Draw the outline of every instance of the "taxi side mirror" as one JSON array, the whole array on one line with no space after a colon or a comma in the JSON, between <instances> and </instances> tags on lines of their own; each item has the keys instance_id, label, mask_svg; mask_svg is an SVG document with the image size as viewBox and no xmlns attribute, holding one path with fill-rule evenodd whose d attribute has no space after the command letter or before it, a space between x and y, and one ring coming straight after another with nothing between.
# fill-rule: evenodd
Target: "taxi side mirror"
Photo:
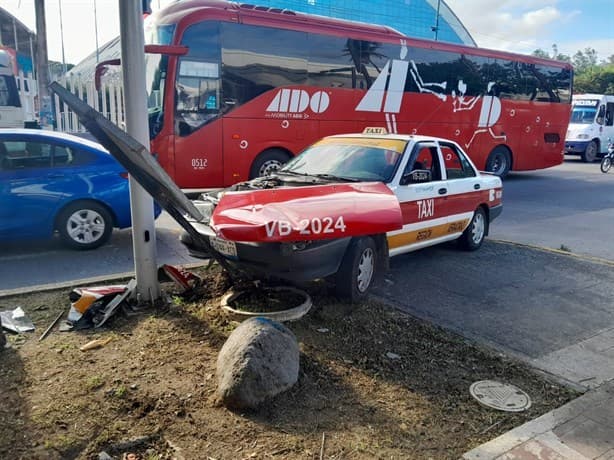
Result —
<instances>
[{"instance_id":1,"label":"taxi side mirror","mask_svg":"<svg viewBox=\"0 0 614 460\"><path fill-rule=\"evenodd\" d=\"M404 173L400 181L400 185L406 185L414 183L423 183L432 181L432 172L427 169L418 169L412 171L408 173Z\"/></svg>"}]
</instances>

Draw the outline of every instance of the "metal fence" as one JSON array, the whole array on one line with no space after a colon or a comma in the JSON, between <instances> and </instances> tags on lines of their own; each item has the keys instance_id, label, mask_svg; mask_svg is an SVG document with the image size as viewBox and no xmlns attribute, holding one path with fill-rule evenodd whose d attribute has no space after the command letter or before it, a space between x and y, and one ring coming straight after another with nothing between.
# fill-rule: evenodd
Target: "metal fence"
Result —
<instances>
[{"instance_id":1,"label":"metal fence","mask_svg":"<svg viewBox=\"0 0 614 460\"><path fill-rule=\"evenodd\" d=\"M125 125L125 119L123 97L123 87L119 81L103 81L99 90L96 90L94 82L90 80L86 81L82 80L80 75L68 75L59 79L58 83L77 96L118 126L123 128ZM54 95L54 99L56 130L70 133L79 132L84 132L85 128L81 125L76 115Z\"/></svg>"},{"instance_id":2,"label":"metal fence","mask_svg":"<svg viewBox=\"0 0 614 460\"><path fill-rule=\"evenodd\" d=\"M16 77L16 81L24 111L24 120L27 122L33 122L37 119L39 111L39 106L37 84L36 80L33 79L31 74L25 75L21 70Z\"/></svg>"}]
</instances>

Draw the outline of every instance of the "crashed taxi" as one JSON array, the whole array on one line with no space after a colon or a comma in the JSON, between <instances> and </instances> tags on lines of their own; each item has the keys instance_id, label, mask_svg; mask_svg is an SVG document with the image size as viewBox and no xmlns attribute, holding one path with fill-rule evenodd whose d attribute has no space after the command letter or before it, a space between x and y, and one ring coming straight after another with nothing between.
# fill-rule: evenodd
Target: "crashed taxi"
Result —
<instances>
[{"instance_id":1,"label":"crashed taxi","mask_svg":"<svg viewBox=\"0 0 614 460\"><path fill-rule=\"evenodd\" d=\"M425 136L388 134L379 129L367 129L364 133L328 136L312 145L271 175L239 183L227 189L203 194L193 202L204 218L199 220L188 219L192 226L209 241L207 245L199 244L187 233L181 237L192 256L209 258L212 252L233 268L260 278L275 278L296 282L325 278L334 279L337 295L356 301L365 296L375 277L386 269L389 257L456 239L461 247L468 250L478 250L488 232L490 223L502 212L502 182L497 176L479 172L459 145L449 140Z\"/></svg>"}]
</instances>

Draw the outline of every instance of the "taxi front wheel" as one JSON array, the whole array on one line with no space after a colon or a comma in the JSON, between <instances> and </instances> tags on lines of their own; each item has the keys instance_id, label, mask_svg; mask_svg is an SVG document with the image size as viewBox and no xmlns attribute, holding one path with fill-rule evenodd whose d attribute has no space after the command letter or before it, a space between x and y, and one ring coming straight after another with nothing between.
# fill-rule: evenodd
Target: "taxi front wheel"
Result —
<instances>
[{"instance_id":1,"label":"taxi front wheel","mask_svg":"<svg viewBox=\"0 0 614 460\"><path fill-rule=\"evenodd\" d=\"M469 251L477 250L483 243L487 230L487 222L486 215L483 209L480 207L475 210L472 220L459 239L459 242L462 248Z\"/></svg>"},{"instance_id":2,"label":"taxi front wheel","mask_svg":"<svg viewBox=\"0 0 614 460\"><path fill-rule=\"evenodd\" d=\"M370 237L363 237L352 241L349 246L343 259L335 280L335 288L337 296L348 300L352 302L356 302L365 298L372 283L375 278L377 263L377 251L375 241Z\"/></svg>"}]
</instances>

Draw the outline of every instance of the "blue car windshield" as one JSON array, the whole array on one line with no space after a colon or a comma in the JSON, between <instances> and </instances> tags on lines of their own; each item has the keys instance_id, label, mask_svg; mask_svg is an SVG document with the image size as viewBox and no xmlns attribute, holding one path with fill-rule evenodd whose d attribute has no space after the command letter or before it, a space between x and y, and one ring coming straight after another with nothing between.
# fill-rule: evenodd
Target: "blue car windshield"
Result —
<instances>
[{"instance_id":1,"label":"blue car windshield","mask_svg":"<svg viewBox=\"0 0 614 460\"><path fill-rule=\"evenodd\" d=\"M391 182L406 145L406 141L381 139L357 138L327 138L309 147L296 157L291 160L279 170L282 174L285 172L310 176L331 176L353 180Z\"/></svg>"}]
</instances>

